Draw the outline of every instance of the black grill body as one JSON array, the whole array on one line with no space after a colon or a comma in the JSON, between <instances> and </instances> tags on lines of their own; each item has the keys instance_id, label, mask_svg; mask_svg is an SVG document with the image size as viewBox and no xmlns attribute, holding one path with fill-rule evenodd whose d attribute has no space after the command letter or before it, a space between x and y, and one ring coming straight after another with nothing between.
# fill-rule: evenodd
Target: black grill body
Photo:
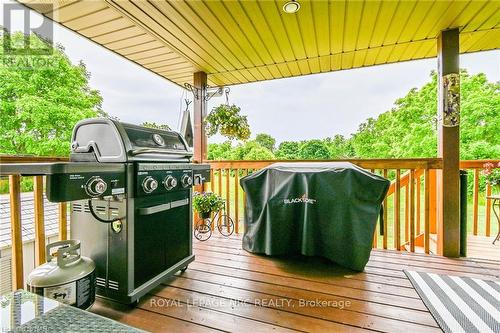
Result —
<instances>
[{"instance_id":1,"label":"black grill body","mask_svg":"<svg viewBox=\"0 0 500 333\"><path fill-rule=\"evenodd\" d=\"M176 132L153 129L122 123L114 120L98 118L81 121L74 127L70 162L58 163L16 164L4 165L1 169L1 174L47 175L47 199L54 202L71 202L70 234L72 239L80 239L82 246L82 254L93 259L96 264L97 295L125 303L136 302L149 291L193 261L192 244L192 187L209 181L210 165L190 163L192 154L182 136Z\"/></svg>"}]
</instances>

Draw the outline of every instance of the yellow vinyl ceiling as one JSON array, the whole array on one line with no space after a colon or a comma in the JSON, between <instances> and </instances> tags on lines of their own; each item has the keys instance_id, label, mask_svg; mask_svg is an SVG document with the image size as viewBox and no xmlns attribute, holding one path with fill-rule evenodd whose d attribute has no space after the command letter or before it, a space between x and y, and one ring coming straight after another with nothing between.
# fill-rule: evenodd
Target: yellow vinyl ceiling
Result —
<instances>
[{"instance_id":1,"label":"yellow vinyl ceiling","mask_svg":"<svg viewBox=\"0 0 500 333\"><path fill-rule=\"evenodd\" d=\"M131 1L119 0L60 0L54 1L20 0L25 4L108 49L177 84L192 83L193 72L202 71L207 72L209 84L213 86L229 85L340 70L419 59L436 57L436 37L441 30L460 27L460 53L466 53L500 48L500 1L352 1L298 0L302 7L296 14L287 14L281 9L285 1L263 0L259 1L241 0L194 0L190 1L138 0Z\"/></svg>"}]
</instances>

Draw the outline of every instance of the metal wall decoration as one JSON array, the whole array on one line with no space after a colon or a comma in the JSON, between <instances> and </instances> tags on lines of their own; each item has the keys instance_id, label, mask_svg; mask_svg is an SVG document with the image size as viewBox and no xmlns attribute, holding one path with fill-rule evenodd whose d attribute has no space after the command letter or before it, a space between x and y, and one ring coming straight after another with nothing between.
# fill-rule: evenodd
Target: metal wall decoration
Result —
<instances>
[{"instance_id":1,"label":"metal wall decoration","mask_svg":"<svg viewBox=\"0 0 500 333\"><path fill-rule=\"evenodd\" d=\"M443 100L442 103L443 108L442 115L442 126L449 127L454 127L459 126L460 120L460 78L458 73L453 73L442 76L442 86L443 92L442 96Z\"/></svg>"}]
</instances>

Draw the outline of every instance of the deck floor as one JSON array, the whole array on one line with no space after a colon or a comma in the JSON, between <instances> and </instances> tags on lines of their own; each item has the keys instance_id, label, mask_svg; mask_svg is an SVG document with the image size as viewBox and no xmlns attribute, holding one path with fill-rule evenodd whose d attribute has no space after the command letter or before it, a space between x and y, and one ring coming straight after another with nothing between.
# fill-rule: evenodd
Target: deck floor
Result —
<instances>
[{"instance_id":1,"label":"deck floor","mask_svg":"<svg viewBox=\"0 0 500 333\"><path fill-rule=\"evenodd\" d=\"M493 260L500 260L500 240L493 244L492 243L496 235L491 237L468 235L467 242L467 252L466 254L468 258L490 259Z\"/></svg>"},{"instance_id":2,"label":"deck floor","mask_svg":"<svg viewBox=\"0 0 500 333\"><path fill-rule=\"evenodd\" d=\"M500 262L483 259L456 259L386 250L373 250L370 260L364 272L353 272L318 258L273 258L251 254L241 249L241 238L234 236L228 240L214 237L204 243L194 241L196 259L186 271L154 290L134 308L109 301L98 300L91 311L148 331L159 332L271 332L305 331L310 332L351 332L372 330L382 332L440 332L439 327L404 274L404 269L483 278L500 279Z\"/></svg>"}]
</instances>

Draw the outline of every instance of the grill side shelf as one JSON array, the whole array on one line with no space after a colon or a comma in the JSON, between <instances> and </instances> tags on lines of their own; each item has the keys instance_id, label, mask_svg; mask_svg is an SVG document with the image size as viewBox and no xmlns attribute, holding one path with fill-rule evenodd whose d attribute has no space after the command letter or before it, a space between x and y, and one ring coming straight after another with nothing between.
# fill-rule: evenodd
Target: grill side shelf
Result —
<instances>
[{"instance_id":1,"label":"grill side shelf","mask_svg":"<svg viewBox=\"0 0 500 333\"><path fill-rule=\"evenodd\" d=\"M46 189L47 199L52 202L64 202L89 198L125 194L126 188L125 165L116 163L89 163L67 162L58 162L54 163L35 163L13 164L2 164L0 167L0 175L20 174L26 176L43 175L47 176L46 185Z\"/></svg>"},{"instance_id":2,"label":"grill side shelf","mask_svg":"<svg viewBox=\"0 0 500 333\"><path fill-rule=\"evenodd\" d=\"M0 175L4 176L7 175L16 174L29 176L40 175L51 175L58 174L81 173L119 172L125 172L125 165L121 163L99 163L77 162L57 162L53 163L14 163L0 164Z\"/></svg>"}]
</instances>

